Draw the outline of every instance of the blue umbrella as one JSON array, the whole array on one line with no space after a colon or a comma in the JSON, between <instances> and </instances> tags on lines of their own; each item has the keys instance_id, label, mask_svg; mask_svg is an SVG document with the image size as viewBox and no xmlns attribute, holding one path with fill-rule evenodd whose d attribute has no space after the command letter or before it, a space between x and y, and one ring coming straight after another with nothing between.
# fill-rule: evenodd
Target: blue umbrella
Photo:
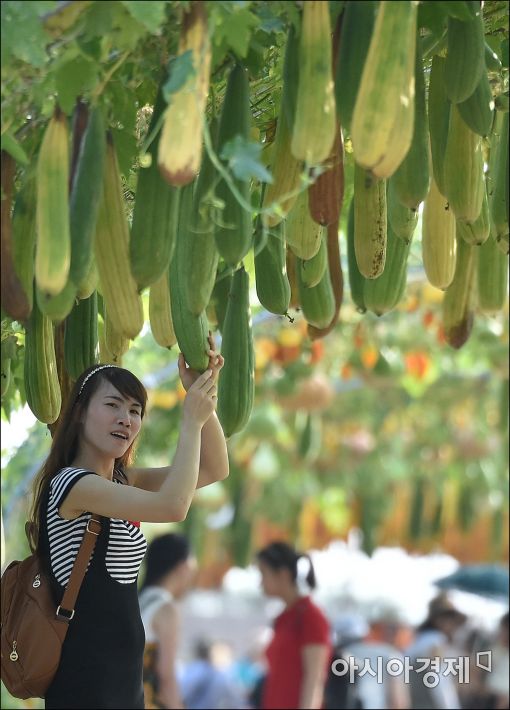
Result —
<instances>
[{"instance_id":1,"label":"blue umbrella","mask_svg":"<svg viewBox=\"0 0 510 710\"><path fill-rule=\"evenodd\" d=\"M454 589L475 594L486 597L497 599L503 598L508 599L509 593L509 574L508 569L500 565L494 564L483 564L479 565L466 565L459 568L456 572L436 581L435 584L442 589Z\"/></svg>"}]
</instances>

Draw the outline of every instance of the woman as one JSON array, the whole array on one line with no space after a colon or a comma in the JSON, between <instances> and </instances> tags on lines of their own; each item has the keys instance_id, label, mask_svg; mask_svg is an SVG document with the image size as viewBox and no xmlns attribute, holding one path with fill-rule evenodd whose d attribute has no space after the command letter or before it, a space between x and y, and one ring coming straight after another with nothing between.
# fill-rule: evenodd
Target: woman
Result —
<instances>
[{"instance_id":1,"label":"woman","mask_svg":"<svg viewBox=\"0 0 510 710\"><path fill-rule=\"evenodd\" d=\"M191 585L195 569L195 562L190 553L189 543L183 535L169 533L154 539L150 544L147 551L144 581L139 596L141 615L145 633L144 673L145 709L167 708L171 709L183 707L176 675L176 653L179 637L179 622L176 601L183 597Z\"/></svg>"},{"instance_id":2,"label":"woman","mask_svg":"<svg viewBox=\"0 0 510 710\"><path fill-rule=\"evenodd\" d=\"M301 596L297 585L298 561L304 556L310 565L306 581L311 590L316 588L314 568L309 556L297 552L285 542L275 542L260 550L257 555L258 566L261 574L263 591L266 595L278 597L284 601L285 609L274 621L274 634L266 653L268 664L268 670L262 694L262 709L290 708L309 709L321 708L325 683L331 654L330 629L326 617L308 596Z\"/></svg>"},{"instance_id":3,"label":"woman","mask_svg":"<svg viewBox=\"0 0 510 710\"><path fill-rule=\"evenodd\" d=\"M406 650L406 656L410 657L410 687L412 707L418 710L432 710L436 709L457 710L462 707L458 692L458 676L453 678L452 673L447 673L446 658L457 659L456 667L460 668L463 655L462 650L455 642L456 633L465 623L468 617L457 609L445 593L441 593L430 601L427 618L417 629L413 642Z\"/></svg>"},{"instance_id":4,"label":"woman","mask_svg":"<svg viewBox=\"0 0 510 710\"><path fill-rule=\"evenodd\" d=\"M91 514L102 516L102 528L79 593L74 615L64 642L59 668L45 698L45 708L144 708L142 674L144 635L137 595L137 574L147 546L137 521L159 522L182 521L186 516L196 488L226 477L229 473L225 439L215 413L218 374L223 365L222 356L216 355L211 334L209 340L209 369L201 375L188 368L181 354L179 358L179 375L187 392L183 404L183 418L176 451L171 466L147 469L131 467L133 448L141 427L147 396L144 387L134 375L125 369L109 365L94 366L82 373L70 394L68 403L55 432L50 453L34 484L32 547L38 549L50 575L57 603L61 598Z\"/></svg>"}]
</instances>

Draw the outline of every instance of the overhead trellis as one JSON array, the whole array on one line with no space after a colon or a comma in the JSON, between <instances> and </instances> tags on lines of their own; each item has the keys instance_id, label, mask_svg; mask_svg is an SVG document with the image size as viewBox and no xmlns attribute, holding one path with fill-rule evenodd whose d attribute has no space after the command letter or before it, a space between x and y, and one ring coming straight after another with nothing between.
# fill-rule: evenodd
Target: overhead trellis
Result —
<instances>
[{"instance_id":1,"label":"overhead trellis","mask_svg":"<svg viewBox=\"0 0 510 710\"><path fill-rule=\"evenodd\" d=\"M252 305L292 319L298 311L307 322L310 341L328 337L341 319L344 279L355 307L381 315L397 307L406 294L407 276L418 253L428 282L443 291L444 347L460 348L468 340L475 318L502 313L507 302L508 244L508 3L504 2L307 2L2 2L2 404L7 415L13 402L26 401L40 420L54 426L69 388L82 369L96 362L119 362L147 321L160 347L178 347L198 370L206 366L203 354L208 327L222 331L224 347L239 356L239 380L247 406L240 412L227 384L231 374L226 363L219 395L219 413L230 435L243 428L250 414L253 367L251 325L236 304L251 295ZM339 231L348 236L347 258L339 253ZM226 333L244 333L234 344Z\"/></svg>"}]
</instances>

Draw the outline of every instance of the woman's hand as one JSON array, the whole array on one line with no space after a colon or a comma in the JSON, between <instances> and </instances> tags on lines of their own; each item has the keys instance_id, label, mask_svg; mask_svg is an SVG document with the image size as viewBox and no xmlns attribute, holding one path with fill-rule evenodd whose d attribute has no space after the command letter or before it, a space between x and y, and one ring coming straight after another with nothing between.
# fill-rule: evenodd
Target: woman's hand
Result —
<instances>
[{"instance_id":1,"label":"woman's hand","mask_svg":"<svg viewBox=\"0 0 510 710\"><path fill-rule=\"evenodd\" d=\"M212 414L216 407L217 399L217 387L213 371L209 368L195 380L188 389L183 406L183 420L202 427Z\"/></svg>"},{"instance_id":2,"label":"woman's hand","mask_svg":"<svg viewBox=\"0 0 510 710\"><path fill-rule=\"evenodd\" d=\"M214 339L211 331L209 331L208 340L210 348L206 351L209 357L208 369L211 369L213 374L214 382L217 382L220 370L221 370L224 364L224 359L220 354L216 353ZM182 384L185 390L188 391L192 384L200 377L200 373L188 367L182 353L180 353L178 361L179 373Z\"/></svg>"}]
</instances>

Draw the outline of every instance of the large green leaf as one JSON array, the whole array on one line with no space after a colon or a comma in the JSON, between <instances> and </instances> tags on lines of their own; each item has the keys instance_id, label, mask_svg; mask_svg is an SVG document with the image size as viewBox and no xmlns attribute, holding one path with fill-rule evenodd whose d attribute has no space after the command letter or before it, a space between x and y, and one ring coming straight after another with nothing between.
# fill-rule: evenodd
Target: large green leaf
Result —
<instances>
[{"instance_id":1,"label":"large green leaf","mask_svg":"<svg viewBox=\"0 0 510 710\"><path fill-rule=\"evenodd\" d=\"M24 2L4 0L1 4L1 54L2 66L14 57L35 67L41 67L47 62L48 58L46 47L51 38L44 28L40 18L43 13L53 8L55 3L50 1L46 2Z\"/></svg>"},{"instance_id":2,"label":"large green leaf","mask_svg":"<svg viewBox=\"0 0 510 710\"><path fill-rule=\"evenodd\" d=\"M162 0L144 0L144 2L140 2L136 0L122 0L122 3L137 22L145 26L151 33L155 33L159 31L165 19L165 8L167 3Z\"/></svg>"},{"instance_id":3,"label":"large green leaf","mask_svg":"<svg viewBox=\"0 0 510 710\"><path fill-rule=\"evenodd\" d=\"M78 56L59 67L55 75L55 81L58 94L59 104L65 113L70 114L78 96L85 96L97 85L99 77L99 68L96 63L83 56Z\"/></svg>"}]
</instances>

